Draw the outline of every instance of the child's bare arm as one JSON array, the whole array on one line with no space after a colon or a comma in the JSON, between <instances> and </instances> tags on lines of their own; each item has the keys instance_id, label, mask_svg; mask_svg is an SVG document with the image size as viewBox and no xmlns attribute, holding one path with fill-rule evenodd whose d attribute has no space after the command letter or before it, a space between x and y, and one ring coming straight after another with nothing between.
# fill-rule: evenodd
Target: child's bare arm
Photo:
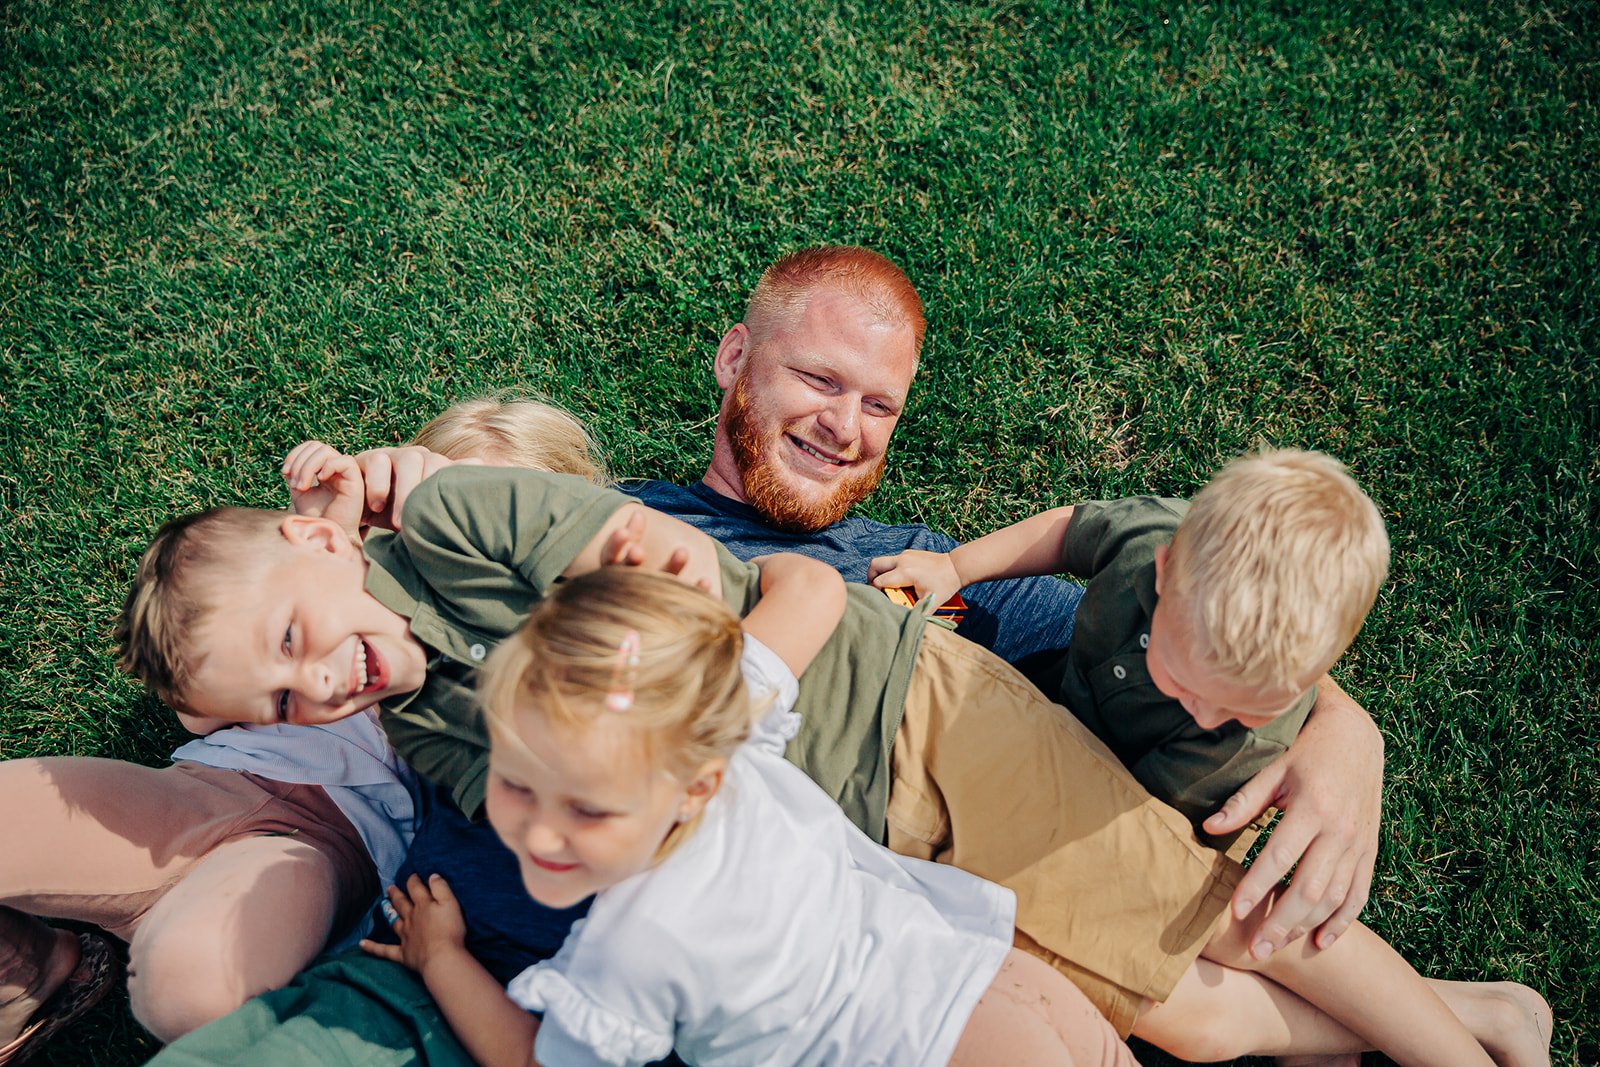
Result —
<instances>
[{"instance_id":1,"label":"child's bare arm","mask_svg":"<svg viewBox=\"0 0 1600 1067\"><path fill-rule=\"evenodd\" d=\"M835 569L820 561L793 553L781 553L754 559L760 570L761 599L742 621L742 628L777 654L796 677L800 676L832 635L844 613L847 595L843 580Z\"/></svg>"},{"instance_id":2,"label":"child's bare arm","mask_svg":"<svg viewBox=\"0 0 1600 1067\"><path fill-rule=\"evenodd\" d=\"M958 590L973 583L1003 578L1056 574L1062 569L1062 543L1074 509L1069 506L1052 509L962 545L947 553L908 550L897 555L874 558L869 565L869 582L880 588L914 586L919 598L931 597L936 605L946 602Z\"/></svg>"},{"instance_id":3,"label":"child's bare arm","mask_svg":"<svg viewBox=\"0 0 1600 1067\"><path fill-rule=\"evenodd\" d=\"M417 972L475 1063L485 1067L524 1067L535 1064L533 1048L539 1021L509 998L502 987L465 948L465 923L458 904L445 879L436 874L426 882L412 874L404 890L391 886L387 893L398 917L392 925L402 942L397 946L362 940L361 947L370 954L402 964Z\"/></svg>"}]
</instances>

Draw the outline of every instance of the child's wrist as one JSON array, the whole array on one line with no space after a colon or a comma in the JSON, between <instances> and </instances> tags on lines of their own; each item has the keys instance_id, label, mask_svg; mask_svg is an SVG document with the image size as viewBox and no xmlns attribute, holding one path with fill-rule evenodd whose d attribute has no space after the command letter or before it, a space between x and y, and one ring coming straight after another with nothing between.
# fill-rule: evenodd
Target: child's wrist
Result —
<instances>
[{"instance_id":1,"label":"child's wrist","mask_svg":"<svg viewBox=\"0 0 1600 1067\"><path fill-rule=\"evenodd\" d=\"M952 574L958 584L958 588L964 588L971 583L963 572L959 562L960 546L945 554Z\"/></svg>"},{"instance_id":2,"label":"child's wrist","mask_svg":"<svg viewBox=\"0 0 1600 1067\"><path fill-rule=\"evenodd\" d=\"M463 942L453 941L429 949L425 958L421 962L417 971L427 985L431 979L446 975L464 960L475 963L475 958L467 951Z\"/></svg>"}]
</instances>

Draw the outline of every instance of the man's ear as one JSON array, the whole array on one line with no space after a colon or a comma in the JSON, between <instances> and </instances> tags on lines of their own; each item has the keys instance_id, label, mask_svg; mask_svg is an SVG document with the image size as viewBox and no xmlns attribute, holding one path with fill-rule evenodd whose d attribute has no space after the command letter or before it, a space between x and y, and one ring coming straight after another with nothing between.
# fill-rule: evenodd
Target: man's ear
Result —
<instances>
[{"instance_id":1,"label":"man's ear","mask_svg":"<svg viewBox=\"0 0 1600 1067\"><path fill-rule=\"evenodd\" d=\"M1155 590L1157 595L1161 595L1165 565L1170 546L1162 545L1156 548L1154 554L1155 576Z\"/></svg>"},{"instance_id":2,"label":"man's ear","mask_svg":"<svg viewBox=\"0 0 1600 1067\"><path fill-rule=\"evenodd\" d=\"M297 549L328 553L342 556L358 550L347 532L334 520L318 516L291 514L284 515L279 526L279 531L287 542Z\"/></svg>"},{"instance_id":3,"label":"man's ear","mask_svg":"<svg viewBox=\"0 0 1600 1067\"><path fill-rule=\"evenodd\" d=\"M703 809L706 803L717 793L722 783L726 766L726 759L720 757L709 761L702 766L685 790L685 797L680 806L677 818L680 823L689 821L698 815Z\"/></svg>"},{"instance_id":4,"label":"man's ear","mask_svg":"<svg viewBox=\"0 0 1600 1067\"><path fill-rule=\"evenodd\" d=\"M725 392L732 388L744 359L749 350L750 332L746 325L741 322L730 327L721 340L714 361L714 373L718 386Z\"/></svg>"}]
</instances>

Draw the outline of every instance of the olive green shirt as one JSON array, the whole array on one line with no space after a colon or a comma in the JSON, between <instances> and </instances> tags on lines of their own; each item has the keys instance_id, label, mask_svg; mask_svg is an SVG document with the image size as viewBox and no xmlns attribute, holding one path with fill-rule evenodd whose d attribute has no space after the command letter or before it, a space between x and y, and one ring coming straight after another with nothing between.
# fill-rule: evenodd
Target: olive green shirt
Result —
<instances>
[{"instance_id":1,"label":"olive green shirt","mask_svg":"<svg viewBox=\"0 0 1600 1067\"><path fill-rule=\"evenodd\" d=\"M424 481L406 501L403 532L372 535L364 548L370 565L365 588L382 604L410 620L411 633L430 650L428 675L420 689L383 703L380 719L397 750L415 770L450 790L460 810L475 815L484 800L489 739L475 695L476 669L497 643L517 630L531 609L621 506L639 505L629 497L573 477L513 468L451 467ZM895 605L870 586L849 585L844 618L800 680L801 733L788 745L787 756L832 797L864 832L882 841L890 779L890 754L925 621L921 614ZM736 559L718 544L724 599L742 618L759 599L759 568Z\"/></svg>"},{"instance_id":2,"label":"olive green shirt","mask_svg":"<svg viewBox=\"0 0 1600 1067\"><path fill-rule=\"evenodd\" d=\"M1156 688L1147 669L1145 652L1156 602L1154 555L1157 547L1169 544L1189 504L1180 500L1141 497L1076 505L1063 540L1063 565L1068 572L1086 580L1085 593L1078 607L1072 644L1048 675L1061 701L1104 741L1145 788L1198 822L1214 813L1232 793L1286 750L1304 723L1316 696L1310 689L1287 712L1265 726L1250 730L1233 721L1211 731L1199 727L1179 703Z\"/></svg>"}]
</instances>

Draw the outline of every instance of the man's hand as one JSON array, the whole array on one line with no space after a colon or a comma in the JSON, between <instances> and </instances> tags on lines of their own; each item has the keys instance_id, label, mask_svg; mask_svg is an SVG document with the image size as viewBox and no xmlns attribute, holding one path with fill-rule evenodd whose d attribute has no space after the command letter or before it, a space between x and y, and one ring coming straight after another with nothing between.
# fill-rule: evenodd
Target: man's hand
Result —
<instances>
[{"instance_id":1,"label":"man's hand","mask_svg":"<svg viewBox=\"0 0 1600 1067\"><path fill-rule=\"evenodd\" d=\"M1293 867L1294 877L1263 923L1249 950L1259 961L1313 929L1317 948L1326 948L1355 921L1367 901L1376 857L1381 812L1383 739L1365 712L1326 675L1318 684L1318 697L1310 718L1289 750L1248 782L1202 825L1209 834L1228 834L1243 828L1270 807L1279 806L1285 813L1233 895L1233 915L1241 919L1250 914Z\"/></svg>"},{"instance_id":2,"label":"man's hand","mask_svg":"<svg viewBox=\"0 0 1600 1067\"><path fill-rule=\"evenodd\" d=\"M907 550L894 556L876 557L869 562L868 581L879 589L913 587L919 600L931 597L934 606L943 605L962 588L964 584L953 563L951 554L918 550Z\"/></svg>"},{"instance_id":3,"label":"man's hand","mask_svg":"<svg viewBox=\"0 0 1600 1067\"><path fill-rule=\"evenodd\" d=\"M482 465L482 460L475 458L452 459L419 446L372 448L354 457L364 478L365 498L364 525L393 530L400 530L404 504L410 493L428 477L440 470L453 465Z\"/></svg>"},{"instance_id":4,"label":"man's hand","mask_svg":"<svg viewBox=\"0 0 1600 1067\"><path fill-rule=\"evenodd\" d=\"M362 472L356 460L319 441L309 440L298 445L285 457L281 472L291 495L291 509L295 514L329 518L336 522L353 538L358 538L362 518L364 494Z\"/></svg>"},{"instance_id":5,"label":"man's hand","mask_svg":"<svg viewBox=\"0 0 1600 1067\"><path fill-rule=\"evenodd\" d=\"M425 883L418 874L412 874L404 890L392 885L387 890L388 901L393 910L391 925L401 942L398 946L363 940L359 946L368 953L403 965L420 974L424 974L431 960L436 963L454 953L465 953L465 921L459 905L445 879L436 873Z\"/></svg>"},{"instance_id":6,"label":"man's hand","mask_svg":"<svg viewBox=\"0 0 1600 1067\"><path fill-rule=\"evenodd\" d=\"M622 565L660 570L720 598L721 594L721 569L715 543L708 535L675 518L641 505L630 505L619 510L600 532L597 556L591 556L588 549L565 573L571 577L597 566Z\"/></svg>"}]
</instances>

